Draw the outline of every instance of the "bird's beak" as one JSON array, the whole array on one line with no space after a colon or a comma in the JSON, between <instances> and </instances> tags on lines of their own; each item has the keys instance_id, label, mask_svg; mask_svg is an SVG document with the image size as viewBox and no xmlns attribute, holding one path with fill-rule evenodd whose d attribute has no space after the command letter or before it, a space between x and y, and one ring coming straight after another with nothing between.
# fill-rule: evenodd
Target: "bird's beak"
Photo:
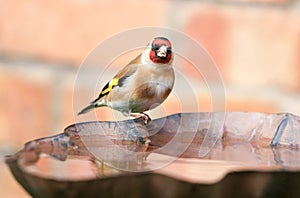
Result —
<instances>
[{"instance_id":1,"label":"bird's beak","mask_svg":"<svg viewBox=\"0 0 300 198\"><path fill-rule=\"evenodd\" d=\"M165 58L167 55L167 47L164 45L162 45L156 52L158 57Z\"/></svg>"}]
</instances>

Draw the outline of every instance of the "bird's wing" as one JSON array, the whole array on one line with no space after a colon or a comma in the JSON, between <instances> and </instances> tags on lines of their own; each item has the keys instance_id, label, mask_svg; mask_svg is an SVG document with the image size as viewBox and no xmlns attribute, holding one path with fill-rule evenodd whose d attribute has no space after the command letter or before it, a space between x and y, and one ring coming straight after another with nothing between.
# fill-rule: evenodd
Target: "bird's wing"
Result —
<instances>
[{"instance_id":1,"label":"bird's wing","mask_svg":"<svg viewBox=\"0 0 300 198\"><path fill-rule=\"evenodd\" d=\"M126 76L127 76L127 77L132 75L132 74L136 72L137 66L137 65L141 63L141 57L142 55L141 54L139 55L125 66L123 69L118 72L114 78L120 79Z\"/></svg>"},{"instance_id":2,"label":"bird's wing","mask_svg":"<svg viewBox=\"0 0 300 198\"><path fill-rule=\"evenodd\" d=\"M141 60L141 55L140 55L134 59L114 76L113 79L108 82L103 88L98 98L93 101L92 103L94 103L98 101L103 97L109 93L115 86L119 86L120 87L124 86L124 83L127 78L131 76L137 71L137 69L138 63L140 58Z\"/></svg>"}]
</instances>

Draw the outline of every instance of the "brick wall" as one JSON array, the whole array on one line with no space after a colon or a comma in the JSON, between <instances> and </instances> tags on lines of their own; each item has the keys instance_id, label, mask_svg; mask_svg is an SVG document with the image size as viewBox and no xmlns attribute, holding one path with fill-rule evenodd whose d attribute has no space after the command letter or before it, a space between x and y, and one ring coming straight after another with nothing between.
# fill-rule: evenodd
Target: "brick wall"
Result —
<instances>
[{"instance_id":1,"label":"brick wall","mask_svg":"<svg viewBox=\"0 0 300 198\"><path fill-rule=\"evenodd\" d=\"M135 0L125 1L118 0L110 1L89 1L75 0L71 1L45 0L12 0L8 1L0 1L0 143L0 154L11 153L22 147L23 143L32 139L57 133L79 118L73 117L73 90L78 68L88 53L102 41L112 35L127 29L148 26L156 26L167 27L183 32L203 45L217 64L222 76L226 95L226 111L235 111L290 112L300 115L299 95L300 85L299 79L300 59L300 1L284 0L254 0L189 1L139 1ZM201 111L212 111L211 96L199 78L193 75L193 70L185 64L182 68L189 79L189 74L195 87L195 95ZM164 105L153 114L157 116L178 112L182 108L178 96L172 95ZM90 88L83 84L81 88L82 92L81 104L87 104L92 98L86 93ZM114 114L107 108L96 112L103 119L114 119ZM111 75L136 54L131 53L118 62L112 70ZM7 190L8 195L22 195L26 194L18 187ZM96 72L102 65L97 65L90 72ZM7 182L0 176L0 186ZM12 178L10 178L12 185L16 185ZM88 114L86 119L90 118Z\"/></svg>"}]
</instances>

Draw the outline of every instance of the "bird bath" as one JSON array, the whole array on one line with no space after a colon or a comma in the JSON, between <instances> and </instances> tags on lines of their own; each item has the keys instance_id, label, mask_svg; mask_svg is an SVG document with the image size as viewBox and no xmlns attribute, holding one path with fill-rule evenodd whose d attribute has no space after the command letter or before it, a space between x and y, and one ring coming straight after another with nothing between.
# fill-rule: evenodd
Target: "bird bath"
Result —
<instances>
[{"instance_id":1,"label":"bird bath","mask_svg":"<svg viewBox=\"0 0 300 198\"><path fill-rule=\"evenodd\" d=\"M150 124L145 126L139 118L135 120L78 123L67 127L64 132L54 136L37 139L26 143L23 149L13 155L6 157L6 162L16 179L27 191L32 196L54 197L99 196L107 197L114 196L169 196L200 195L208 197L248 195L258 197L274 193L281 195L299 195L300 169L300 118L291 114L269 114L249 112L217 112L213 113L188 113L176 114L153 120Z\"/></svg>"}]
</instances>

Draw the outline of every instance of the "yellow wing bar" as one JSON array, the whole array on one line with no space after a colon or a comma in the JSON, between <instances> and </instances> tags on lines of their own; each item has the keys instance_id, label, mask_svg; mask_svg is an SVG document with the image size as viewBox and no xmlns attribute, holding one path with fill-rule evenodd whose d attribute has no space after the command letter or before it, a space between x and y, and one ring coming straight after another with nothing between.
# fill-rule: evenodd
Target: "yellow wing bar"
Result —
<instances>
[{"instance_id":1,"label":"yellow wing bar","mask_svg":"<svg viewBox=\"0 0 300 198\"><path fill-rule=\"evenodd\" d=\"M101 95L104 95L110 92L114 86L118 85L118 83L119 79L115 78L113 79L109 82L107 87L105 87L105 88L101 93Z\"/></svg>"}]
</instances>

